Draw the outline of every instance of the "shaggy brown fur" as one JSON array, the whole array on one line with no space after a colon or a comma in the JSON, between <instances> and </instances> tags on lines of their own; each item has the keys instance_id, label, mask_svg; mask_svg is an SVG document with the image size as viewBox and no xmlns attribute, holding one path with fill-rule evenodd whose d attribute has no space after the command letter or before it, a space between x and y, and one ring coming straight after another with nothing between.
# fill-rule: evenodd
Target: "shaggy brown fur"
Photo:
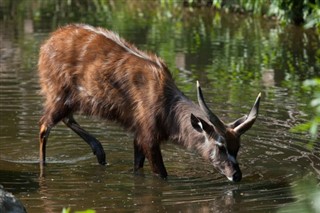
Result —
<instances>
[{"instance_id":1,"label":"shaggy brown fur","mask_svg":"<svg viewBox=\"0 0 320 213\"><path fill-rule=\"evenodd\" d=\"M212 153L218 152L217 145L214 141L219 139L218 131L210 121L209 116L197 105L184 96L182 92L177 88L167 67L162 60L155 55L143 52L125 41L111 31L86 25L77 24L66 26L55 31L47 41L42 45L38 64L41 92L45 99L43 116L40 121L40 160L43 165L45 161L45 150L48 136L52 127L61 120L88 143L97 157L100 164L105 164L105 154L100 142L83 129L74 119L72 115L77 112L82 114L116 121L134 134L134 167L136 171L144 165L145 156L149 161L154 173L158 174L162 177L166 177L167 173L163 163L160 147L162 141L170 139L190 148L195 148L207 159L213 161ZM228 140L230 150L239 148L239 143L236 135L231 135ZM206 123L213 128L207 128L206 135L201 128ZM191 119L191 114L200 119L192 124ZM235 174L235 166L231 165L229 175Z\"/></svg>"}]
</instances>

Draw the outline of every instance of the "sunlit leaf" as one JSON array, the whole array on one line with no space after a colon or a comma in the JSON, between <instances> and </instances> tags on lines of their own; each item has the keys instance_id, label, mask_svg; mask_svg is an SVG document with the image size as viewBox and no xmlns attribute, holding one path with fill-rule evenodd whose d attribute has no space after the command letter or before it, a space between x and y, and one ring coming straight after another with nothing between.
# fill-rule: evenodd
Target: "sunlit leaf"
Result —
<instances>
[{"instance_id":1,"label":"sunlit leaf","mask_svg":"<svg viewBox=\"0 0 320 213\"><path fill-rule=\"evenodd\" d=\"M71 211L71 209L69 208L63 208L62 213L70 213Z\"/></svg>"},{"instance_id":2,"label":"sunlit leaf","mask_svg":"<svg viewBox=\"0 0 320 213\"><path fill-rule=\"evenodd\" d=\"M293 132L297 133L300 132L305 132L309 130L311 126L311 121L305 123L299 124L291 128L290 131Z\"/></svg>"},{"instance_id":3,"label":"sunlit leaf","mask_svg":"<svg viewBox=\"0 0 320 213\"><path fill-rule=\"evenodd\" d=\"M75 211L75 213L96 213L96 211L95 210L87 209L89 210L81 211Z\"/></svg>"}]
</instances>

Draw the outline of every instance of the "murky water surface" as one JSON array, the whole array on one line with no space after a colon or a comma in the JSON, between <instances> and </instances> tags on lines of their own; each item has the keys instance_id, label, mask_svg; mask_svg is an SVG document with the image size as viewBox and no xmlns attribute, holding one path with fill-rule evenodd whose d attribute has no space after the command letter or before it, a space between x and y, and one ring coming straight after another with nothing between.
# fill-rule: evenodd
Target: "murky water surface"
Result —
<instances>
[{"instance_id":1,"label":"murky water surface","mask_svg":"<svg viewBox=\"0 0 320 213\"><path fill-rule=\"evenodd\" d=\"M312 97L300 89L304 79L320 76L319 37L312 31L290 26L283 28L270 21L214 12L209 9L193 9L154 3L150 5L135 1L124 3L116 1L104 6L83 5L78 8L74 5L55 5L36 1L32 4L12 5L4 8L5 14L1 21L0 38L1 46L0 69L0 183L22 201L29 212L61 212L63 207L70 207L75 210L94 209L100 212L274 212L304 198L306 192L303 188L293 193L292 189L300 179L315 180L316 188L320 178L320 143L315 141L312 148L308 148L309 137L304 134L289 133L291 127L310 118L311 109L307 106ZM39 45L56 27L71 22L82 22L105 27L116 31L123 37L144 50L155 52L167 62L181 90L192 99L196 100L195 80L199 80L212 110L228 122L237 118L248 112L257 94L262 91L261 112L255 124L243 137L239 158L244 178L239 184L231 183L216 171L195 152L168 142L161 147L169 176L165 181L153 176L147 162L142 175L134 175L132 171L133 157L132 136L114 123L78 116L79 123L102 142L107 154L108 166L99 166L88 145L62 124L57 125L51 132L47 149L48 163L45 169L45 177L39 178L38 151L38 121L41 115L42 99L38 93L37 62Z\"/></svg>"}]
</instances>

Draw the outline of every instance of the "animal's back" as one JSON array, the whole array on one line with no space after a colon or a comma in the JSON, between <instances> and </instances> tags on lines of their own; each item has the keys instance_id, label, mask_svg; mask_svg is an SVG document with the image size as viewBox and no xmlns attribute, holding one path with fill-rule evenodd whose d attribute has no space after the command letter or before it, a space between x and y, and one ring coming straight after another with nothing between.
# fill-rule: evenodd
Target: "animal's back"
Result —
<instances>
[{"instance_id":1,"label":"animal's back","mask_svg":"<svg viewBox=\"0 0 320 213\"><path fill-rule=\"evenodd\" d=\"M158 57L143 52L126 42L110 31L85 25L69 25L54 32L50 38L44 43L40 50L39 67L39 71L41 90L46 99L44 107L46 112L61 107L70 113L79 111L87 115L93 115L118 121L128 128L134 129L139 126L141 128L154 128L156 120L154 116L158 116L165 102L164 91L168 85L174 85L171 75L164 63Z\"/></svg>"}]
</instances>

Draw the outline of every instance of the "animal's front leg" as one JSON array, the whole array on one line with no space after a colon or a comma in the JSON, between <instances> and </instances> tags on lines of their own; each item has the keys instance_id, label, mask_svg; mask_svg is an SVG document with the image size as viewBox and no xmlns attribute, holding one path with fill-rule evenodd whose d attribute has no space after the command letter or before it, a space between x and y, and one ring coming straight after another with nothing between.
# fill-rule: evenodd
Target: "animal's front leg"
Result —
<instances>
[{"instance_id":1,"label":"animal's front leg","mask_svg":"<svg viewBox=\"0 0 320 213\"><path fill-rule=\"evenodd\" d=\"M162 178L166 179L167 175L167 173L166 169L164 165L162 156L160 146L159 144L153 144L153 145L144 147L146 155L147 158L149 162L153 172L158 175Z\"/></svg>"},{"instance_id":2,"label":"animal's front leg","mask_svg":"<svg viewBox=\"0 0 320 213\"><path fill-rule=\"evenodd\" d=\"M134 143L134 170L135 172L142 168L143 168L145 159L145 156L142 146L138 144L138 142L135 138Z\"/></svg>"}]
</instances>

